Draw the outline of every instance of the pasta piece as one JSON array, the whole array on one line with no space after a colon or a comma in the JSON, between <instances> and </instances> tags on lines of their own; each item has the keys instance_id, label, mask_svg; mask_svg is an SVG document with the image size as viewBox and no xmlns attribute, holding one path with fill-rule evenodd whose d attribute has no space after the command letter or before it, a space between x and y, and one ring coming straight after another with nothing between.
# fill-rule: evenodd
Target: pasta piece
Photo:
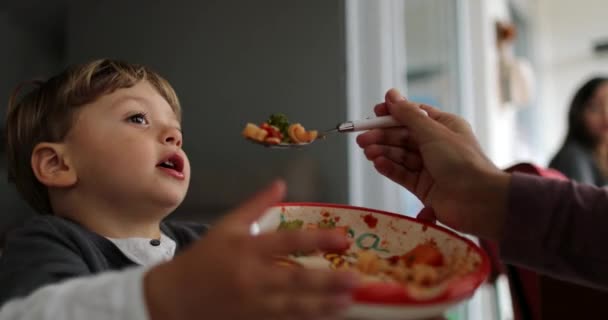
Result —
<instances>
[{"instance_id":1,"label":"pasta piece","mask_svg":"<svg viewBox=\"0 0 608 320\"><path fill-rule=\"evenodd\" d=\"M309 143L315 140L318 135L318 131L314 130L310 131L306 131L304 127L301 124L297 123L289 126L287 131L290 138L293 142L298 143Z\"/></svg>"},{"instance_id":2,"label":"pasta piece","mask_svg":"<svg viewBox=\"0 0 608 320\"><path fill-rule=\"evenodd\" d=\"M244 137L254 140L259 141L264 141L264 140L268 134L269 133L265 130L252 123L248 123L244 129L242 133Z\"/></svg>"},{"instance_id":3,"label":"pasta piece","mask_svg":"<svg viewBox=\"0 0 608 320\"><path fill-rule=\"evenodd\" d=\"M381 268L381 263L379 257L375 254L369 250L365 250L358 253L358 259L356 265L357 269L363 273L367 274L371 274L371 275L379 273Z\"/></svg>"},{"instance_id":4,"label":"pasta piece","mask_svg":"<svg viewBox=\"0 0 608 320\"><path fill-rule=\"evenodd\" d=\"M412 272L413 282L418 285L425 286L429 286L435 284L439 278L438 274L437 269L431 266L423 264L417 264L412 267Z\"/></svg>"},{"instance_id":5,"label":"pasta piece","mask_svg":"<svg viewBox=\"0 0 608 320\"><path fill-rule=\"evenodd\" d=\"M388 269L386 273L387 273L387 275L400 282L404 283L408 281L408 279L412 278L412 273L411 269L406 268L402 265L396 265L398 266L393 266Z\"/></svg>"}]
</instances>

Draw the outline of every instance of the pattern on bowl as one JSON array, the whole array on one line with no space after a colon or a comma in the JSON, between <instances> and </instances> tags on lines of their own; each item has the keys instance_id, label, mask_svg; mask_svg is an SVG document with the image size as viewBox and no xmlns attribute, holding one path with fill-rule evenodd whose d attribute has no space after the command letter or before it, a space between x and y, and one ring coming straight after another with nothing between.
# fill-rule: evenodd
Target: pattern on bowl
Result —
<instances>
[{"instance_id":1,"label":"pattern on bowl","mask_svg":"<svg viewBox=\"0 0 608 320\"><path fill-rule=\"evenodd\" d=\"M404 254L420 244L430 242L434 243L443 255L446 266L453 275L438 287L422 292L409 291L398 299L387 299L382 295L354 294L354 299L359 304L352 308L360 313L367 308L376 312L388 312L386 319L390 319L391 309L403 319L404 309L412 309L419 313L425 314L424 307L431 313L435 310L441 310L470 297L489 274L489 262L485 253L471 241L447 229L401 215L372 209L341 205L317 203L283 203L269 209L254 226L255 232L274 232L282 221L286 222L301 220L304 224L334 224L338 227L348 226L348 234L353 238L354 242L349 251L373 250L379 257L387 257ZM381 305L386 306L381 310L376 309ZM371 290L371 287L358 290Z\"/></svg>"}]
</instances>

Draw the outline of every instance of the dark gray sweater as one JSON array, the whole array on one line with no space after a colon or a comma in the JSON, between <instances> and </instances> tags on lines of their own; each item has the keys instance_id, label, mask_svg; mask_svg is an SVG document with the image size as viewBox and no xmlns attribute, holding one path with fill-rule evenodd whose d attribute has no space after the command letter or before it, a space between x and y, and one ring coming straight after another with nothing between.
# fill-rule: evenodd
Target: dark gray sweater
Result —
<instances>
[{"instance_id":1,"label":"dark gray sweater","mask_svg":"<svg viewBox=\"0 0 608 320\"><path fill-rule=\"evenodd\" d=\"M110 270L118 270L136 264L129 259L109 240L84 228L72 221L54 216L40 216L33 219L9 236L0 259L0 306L10 299L28 295L40 287L70 278L88 275ZM162 232L176 242L176 253L183 249L197 239L206 231L207 227L199 224L178 222L162 222L161 227Z\"/></svg>"},{"instance_id":2,"label":"dark gray sweater","mask_svg":"<svg viewBox=\"0 0 608 320\"><path fill-rule=\"evenodd\" d=\"M603 176L593 157L592 150L574 141L567 141L560 149L550 162L549 167L559 171L569 178L581 183L590 184L602 187L606 185L607 181Z\"/></svg>"}]
</instances>

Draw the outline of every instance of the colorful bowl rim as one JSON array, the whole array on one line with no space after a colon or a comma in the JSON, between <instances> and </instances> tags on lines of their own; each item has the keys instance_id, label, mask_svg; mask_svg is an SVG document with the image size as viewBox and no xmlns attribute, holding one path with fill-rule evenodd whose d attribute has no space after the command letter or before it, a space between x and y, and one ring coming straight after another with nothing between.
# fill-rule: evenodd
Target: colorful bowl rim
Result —
<instances>
[{"instance_id":1,"label":"colorful bowl rim","mask_svg":"<svg viewBox=\"0 0 608 320\"><path fill-rule=\"evenodd\" d=\"M435 229L448 235L465 242L467 246L479 254L482 260L478 270L466 276L462 277L461 281L457 281L448 286L444 291L444 293L434 298L425 300L417 300L413 299L399 303L391 303L376 301L355 300L355 302L367 305L381 305L387 307L396 307L401 306L405 307L412 306L421 306L441 304L449 304L461 301L472 296L475 292L487 278L490 272L490 264L488 255L476 244L471 240L462 236L451 230L437 225L433 223L417 219L409 216L381 210L358 206L342 204L314 202L280 202L270 208L299 207L322 207L344 209L352 209L370 212L408 220L417 224L423 225L429 228ZM470 284L466 287L471 290L460 290L456 288L459 284L462 285Z\"/></svg>"}]
</instances>

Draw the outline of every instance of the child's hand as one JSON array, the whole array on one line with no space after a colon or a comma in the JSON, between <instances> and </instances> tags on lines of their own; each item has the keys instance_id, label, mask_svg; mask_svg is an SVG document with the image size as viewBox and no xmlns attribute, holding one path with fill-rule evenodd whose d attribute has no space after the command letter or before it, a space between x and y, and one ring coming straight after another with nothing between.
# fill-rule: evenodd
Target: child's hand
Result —
<instances>
[{"instance_id":1,"label":"child's hand","mask_svg":"<svg viewBox=\"0 0 608 320\"><path fill-rule=\"evenodd\" d=\"M347 272L325 271L280 267L275 264L273 257L298 251L327 250L343 250L349 245L348 238L328 230L304 231L287 231L251 236L250 225L269 207L282 199L285 192L284 183L277 182L254 197L222 220L201 240L171 262L156 267L149 271L145 278L145 295L151 319L320 319L331 319L350 303L351 290L356 286L355 276Z\"/></svg>"}]
</instances>

